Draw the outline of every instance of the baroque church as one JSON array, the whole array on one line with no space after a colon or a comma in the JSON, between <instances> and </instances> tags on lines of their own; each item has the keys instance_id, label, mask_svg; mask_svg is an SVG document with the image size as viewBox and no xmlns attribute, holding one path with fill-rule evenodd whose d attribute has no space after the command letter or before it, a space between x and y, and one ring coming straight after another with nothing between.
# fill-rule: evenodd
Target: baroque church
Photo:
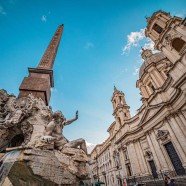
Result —
<instances>
[{"instance_id":1,"label":"baroque church","mask_svg":"<svg viewBox=\"0 0 186 186\"><path fill-rule=\"evenodd\" d=\"M140 89L142 104L135 116L131 117L130 112L130 108L125 99L125 94L114 86L114 91L111 100L113 107L114 122L108 128L109 137L101 144L96 145L91 154L92 161L91 164L91 183L94 184L98 181L104 182L108 186L119 186L140 183L145 183L148 185L162 185L166 175L176 180L177 185L182 185L186 184L186 97L186 20L179 17L173 16L166 12L162 11L157 11L149 18L147 18L147 25L145 31L145 35L155 43L155 47L159 52L154 54L148 49L142 49L141 56L144 61L139 70L139 77L136 83L136 87Z\"/></svg>"}]
</instances>

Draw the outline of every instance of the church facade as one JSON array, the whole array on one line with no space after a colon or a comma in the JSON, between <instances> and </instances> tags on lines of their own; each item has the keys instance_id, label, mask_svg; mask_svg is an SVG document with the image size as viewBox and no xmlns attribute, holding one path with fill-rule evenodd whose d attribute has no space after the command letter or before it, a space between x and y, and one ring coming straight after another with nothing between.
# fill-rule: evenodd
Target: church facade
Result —
<instances>
[{"instance_id":1,"label":"church facade","mask_svg":"<svg viewBox=\"0 0 186 186\"><path fill-rule=\"evenodd\" d=\"M149 37L155 44L155 48L160 52L153 54L151 50L143 49L141 55L144 61L139 72L139 78L136 83L136 87L140 89L142 104L135 116L131 117L129 107L126 102L124 93L118 90L114 86L114 92L111 100L113 107L113 114L115 121L108 127L109 136L103 143L96 146L91 153L92 162L91 165L91 182L94 183L98 181L102 181L108 186L118 185L119 186L125 183L146 182L158 179L162 179L164 174L177 178L186 174L186 20L175 16L173 17L168 13L161 11L157 11L149 18L147 18L147 26L145 32L146 37Z\"/></svg>"}]
</instances>

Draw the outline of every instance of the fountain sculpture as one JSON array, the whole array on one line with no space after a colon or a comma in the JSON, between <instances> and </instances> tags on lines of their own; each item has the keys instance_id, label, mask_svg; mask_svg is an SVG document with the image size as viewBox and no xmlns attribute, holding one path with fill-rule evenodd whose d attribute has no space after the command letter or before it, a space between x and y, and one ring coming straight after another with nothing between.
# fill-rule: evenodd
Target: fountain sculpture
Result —
<instances>
[{"instance_id":1,"label":"fountain sculpture","mask_svg":"<svg viewBox=\"0 0 186 186\"><path fill-rule=\"evenodd\" d=\"M0 157L2 157L0 161L0 172L1 186L7 175L11 183L16 186L59 185L79 185L79 183L88 178L87 161L88 161L85 140L80 138L79 140L69 141L63 136L63 127L70 124L78 119L78 111L76 114L75 119L67 120L60 111L54 113L49 105L51 89L54 85L53 76L53 70L52 70L63 30L64 25L60 25L57 29L42 58L39 64L36 68L29 68L29 76L24 78L19 88L19 96L10 95L4 90L0 90Z\"/></svg>"},{"instance_id":2,"label":"fountain sculpture","mask_svg":"<svg viewBox=\"0 0 186 186\"><path fill-rule=\"evenodd\" d=\"M85 142L85 140L81 139L69 141L63 136L62 130L64 126L70 124L78 119L78 112L76 112L75 118L67 121L60 111L53 113L50 107L46 105L41 98L37 98L30 94L26 97L20 98L10 95L4 90L0 90L0 148L2 152L12 151L18 155L14 158L15 162L13 166L12 160L8 161L10 170L6 171L9 172L8 177L13 185L56 185L78 185L79 181L86 179L88 177L87 168L87 152ZM3 164L3 160L7 157L3 157L0 164ZM0 176L4 173L2 168ZM4 155L10 157L9 153Z\"/></svg>"}]
</instances>

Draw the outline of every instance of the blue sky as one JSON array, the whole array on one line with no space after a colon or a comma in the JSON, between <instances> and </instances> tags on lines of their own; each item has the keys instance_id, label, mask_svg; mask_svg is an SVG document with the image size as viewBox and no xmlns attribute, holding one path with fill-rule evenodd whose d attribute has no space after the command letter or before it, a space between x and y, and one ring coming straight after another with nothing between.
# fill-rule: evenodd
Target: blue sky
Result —
<instances>
[{"instance_id":1,"label":"blue sky","mask_svg":"<svg viewBox=\"0 0 186 186\"><path fill-rule=\"evenodd\" d=\"M28 75L27 67L35 67L38 63L44 52L51 38L59 24L64 24L64 31L56 59L54 69L55 87L52 92L51 102L50 103L54 110L61 110L68 119L75 115L75 111L79 109L79 120L71 125L66 127L64 131L65 136L71 140L83 137L89 142L94 143L101 143L108 135L106 131L114 119L112 115L112 105L110 101L113 91L114 83L117 88L125 93L126 101L130 105L132 116L141 105L139 91L135 86L136 81L138 77L138 70L142 62L140 58L140 47L145 45L149 47L152 43L145 39L143 32L146 25L145 16L149 16L155 11L161 9L169 12L173 15L184 16L186 11L184 0L158 0L154 1L146 0L78 0L10 0L0 0L0 88L6 89L10 93L18 95L18 88L24 76Z\"/></svg>"}]
</instances>

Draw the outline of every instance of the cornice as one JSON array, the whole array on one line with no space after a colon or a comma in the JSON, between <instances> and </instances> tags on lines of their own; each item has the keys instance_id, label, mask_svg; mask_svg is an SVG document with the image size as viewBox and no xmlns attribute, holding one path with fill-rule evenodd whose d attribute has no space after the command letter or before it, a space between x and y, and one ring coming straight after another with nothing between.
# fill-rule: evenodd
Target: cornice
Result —
<instances>
[{"instance_id":1,"label":"cornice","mask_svg":"<svg viewBox=\"0 0 186 186\"><path fill-rule=\"evenodd\" d=\"M130 109L130 106L126 105L128 104L121 105L123 104L118 104L116 108L115 107L114 111L112 115L114 116L119 109L121 109L125 108Z\"/></svg>"},{"instance_id":2,"label":"cornice","mask_svg":"<svg viewBox=\"0 0 186 186\"><path fill-rule=\"evenodd\" d=\"M158 110L159 111L154 114L156 115L154 115L146 121L144 123L140 123L138 128L134 129L133 131L129 131L122 135L115 143L116 144L117 144L122 140L128 136L136 133L142 130L143 130L144 126L148 124L147 123L155 118L157 118L157 115L162 112L162 110L170 106L169 105L171 106L172 103L178 99L180 99L178 98L182 95L181 94L180 90L177 90L177 93L172 97L173 99L168 102L162 104L162 107ZM143 134L142 135L142 136L146 134L144 133L147 133L154 128L153 126L150 130L146 131L145 130ZM170 115L170 113L170 112L167 112L167 116ZM159 107L159 105L155 105L155 107ZM173 110L173 112L172 111L171 114L172 114L174 112L177 112ZM159 123L158 121L157 126Z\"/></svg>"},{"instance_id":3,"label":"cornice","mask_svg":"<svg viewBox=\"0 0 186 186\"><path fill-rule=\"evenodd\" d=\"M146 61L144 61L140 68L139 77L138 81L139 81L144 78L144 77L148 71L151 67L154 67L159 64L166 59L168 60L169 59L165 56L163 57L157 61L154 61L150 63L146 63ZM157 53L153 54L154 55L158 54L162 55L162 52ZM144 69L140 69L142 68L144 64L146 64Z\"/></svg>"},{"instance_id":4,"label":"cornice","mask_svg":"<svg viewBox=\"0 0 186 186\"><path fill-rule=\"evenodd\" d=\"M121 140L130 135L138 132L142 130L142 127L141 126L132 131L129 131L122 135L115 143L116 144L118 144Z\"/></svg>"},{"instance_id":5,"label":"cornice","mask_svg":"<svg viewBox=\"0 0 186 186\"><path fill-rule=\"evenodd\" d=\"M172 84L173 87L178 89L186 80L186 73L184 73L179 79L179 80Z\"/></svg>"}]
</instances>

